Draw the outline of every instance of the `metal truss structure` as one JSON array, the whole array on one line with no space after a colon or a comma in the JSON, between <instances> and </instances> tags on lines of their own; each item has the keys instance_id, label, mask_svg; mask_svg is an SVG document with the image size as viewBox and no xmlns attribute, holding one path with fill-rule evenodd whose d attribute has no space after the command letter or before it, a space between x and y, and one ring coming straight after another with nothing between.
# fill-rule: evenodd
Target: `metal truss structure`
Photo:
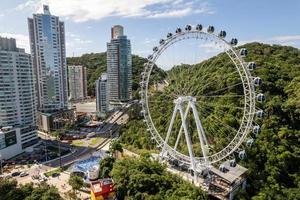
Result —
<instances>
[{"instance_id":1,"label":"metal truss structure","mask_svg":"<svg viewBox=\"0 0 300 200\"><path fill-rule=\"evenodd\" d=\"M245 157L245 151L241 150L242 144L246 141L247 146L252 145L253 141L249 134L257 126L254 121L255 117L262 117L263 112L256 108L256 101L264 101L264 94L256 94L255 87L261 84L261 79L258 77L253 77L250 72L256 68L255 62L245 62L243 58L248 52L246 48L236 49L237 39L233 39L229 42L225 40L226 32L222 31L218 34L214 34L214 26L209 26L205 31L200 24L194 27L188 24L184 30L178 28L174 34L169 33L166 38L159 41L160 45L153 48L153 53L148 57L148 61L144 66L144 72L142 72L140 85L141 89L140 93L141 97L142 113L144 120L153 139L162 150L161 154L161 159L176 160L179 164L187 166L195 174L203 174L212 165L230 157L234 152L239 151L239 158ZM239 75L243 88L244 103L243 114L239 128L230 143L218 152L210 155L208 151L209 145L203 129L195 103L197 99L191 96L181 96L174 100L175 106L167 133L164 139L154 125L149 108L148 96L149 80L154 66L158 58L162 55L164 51L172 45L180 41L189 39L204 40L212 41L212 43L223 50L234 64L235 68ZM201 147L202 157L195 157L193 151L191 139L186 126L186 120L187 116L190 111L192 111L194 118ZM176 142L174 146L169 146L168 141L171 134L175 117L178 112L182 122L180 130L178 133ZM189 155L185 155L177 150L178 144L183 132L185 137Z\"/></svg>"}]
</instances>

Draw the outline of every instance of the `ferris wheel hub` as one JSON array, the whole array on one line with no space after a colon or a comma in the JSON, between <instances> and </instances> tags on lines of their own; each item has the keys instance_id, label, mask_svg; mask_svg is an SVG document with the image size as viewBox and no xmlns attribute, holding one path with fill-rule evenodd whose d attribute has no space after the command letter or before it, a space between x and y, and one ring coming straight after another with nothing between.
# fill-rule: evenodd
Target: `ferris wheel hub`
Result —
<instances>
[{"instance_id":1,"label":"ferris wheel hub","mask_svg":"<svg viewBox=\"0 0 300 200\"><path fill-rule=\"evenodd\" d=\"M174 100L175 105L176 104L180 104L184 102L196 102L196 98L191 96L179 96L178 98Z\"/></svg>"}]
</instances>

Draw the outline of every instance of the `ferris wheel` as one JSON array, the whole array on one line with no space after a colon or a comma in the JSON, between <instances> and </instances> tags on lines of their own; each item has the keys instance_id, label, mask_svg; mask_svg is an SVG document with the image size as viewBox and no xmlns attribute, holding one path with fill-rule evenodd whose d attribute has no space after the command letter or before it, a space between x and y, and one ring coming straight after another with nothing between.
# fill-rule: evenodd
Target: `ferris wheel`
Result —
<instances>
[{"instance_id":1,"label":"ferris wheel","mask_svg":"<svg viewBox=\"0 0 300 200\"><path fill-rule=\"evenodd\" d=\"M257 91L262 83L261 78L250 75L256 68L256 63L244 61L249 51L245 48L237 49L238 40L234 38L229 41L224 40L227 33L223 30L216 34L214 26L208 26L205 30L200 23L195 26L188 25L183 29L177 28L175 33L168 33L166 38L160 40L159 45L153 48L153 53L148 56L148 61L144 66L144 70L141 75L140 90L142 109L141 113L153 140L161 150L160 156L162 160L168 160L182 166L186 166L196 174L201 174L215 164L226 159L231 159L230 164L235 165L236 159L243 159L247 156L244 148L252 146L255 138L260 131L260 126L255 122L263 117L263 111L257 107L265 100L265 96ZM168 71L168 77L159 85L163 85L162 89L157 89L154 82L151 78L158 65L157 61L170 48L178 43L183 43L189 40L197 40L209 42L208 48L217 48L219 51L218 55L199 64L176 68ZM193 77L195 84L190 86L185 85ZM182 77L183 73L187 77ZM156 92L160 94L158 98Z\"/></svg>"}]
</instances>

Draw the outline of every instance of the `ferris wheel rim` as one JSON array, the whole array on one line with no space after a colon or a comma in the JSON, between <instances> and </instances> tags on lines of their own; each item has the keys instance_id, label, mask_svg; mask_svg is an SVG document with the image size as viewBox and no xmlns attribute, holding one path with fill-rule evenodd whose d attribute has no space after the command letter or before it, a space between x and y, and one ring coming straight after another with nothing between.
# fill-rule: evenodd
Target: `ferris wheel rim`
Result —
<instances>
[{"instance_id":1,"label":"ferris wheel rim","mask_svg":"<svg viewBox=\"0 0 300 200\"><path fill-rule=\"evenodd\" d=\"M163 43L158 46L158 50L154 52L150 57L148 62L145 66L145 70L142 76L142 89L141 91L142 95L142 99L143 113L145 121L152 136L160 146L165 142L161 135L157 130L154 124L152 119L151 114L149 107L148 96L148 89L149 79L154 66L156 61L166 49L175 43L182 40L193 38L200 39L204 39L197 36L207 36L218 41L223 43L228 48L225 52L230 58L233 62L237 70L240 69L239 74L240 79L242 80L245 99L245 103L243 115L241 123L239 128L233 139L228 143L228 145L221 150L215 153L208 156L207 157L210 163L214 163L224 159L237 150L244 141L250 131L249 130L252 126L254 118L255 106L255 91L251 75L249 71L245 65L245 61L243 59L236 51L232 45L224 39L212 33L196 30L191 31L183 31L180 33L175 34L168 38ZM189 156L186 155L175 150L167 144L166 147L168 152L170 156L176 159L182 160L182 162L189 163ZM196 157L198 164L202 165L203 157ZM198 37L190 37L194 35Z\"/></svg>"}]
</instances>

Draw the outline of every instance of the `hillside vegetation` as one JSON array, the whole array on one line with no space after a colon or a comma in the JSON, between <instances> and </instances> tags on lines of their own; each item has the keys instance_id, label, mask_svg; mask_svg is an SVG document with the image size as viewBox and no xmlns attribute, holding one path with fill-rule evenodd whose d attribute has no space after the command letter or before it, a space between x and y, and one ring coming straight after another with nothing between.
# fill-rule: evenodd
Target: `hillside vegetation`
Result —
<instances>
[{"instance_id":1,"label":"hillside vegetation","mask_svg":"<svg viewBox=\"0 0 300 200\"><path fill-rule=\"evenodd\" d=\"M253 74L262 78L263 84L258 91L266 94L266 102L257 105L264 109L265 116L259 123L263 128L256 138L253 146L246 149L248 159L241 161L241 164L248 168L248 184L246 192L239 195L238 199L300 199L300 110L300 53L299 49L284 46L255 43L245 45L249 52L246 61L255 61L258 67ZM161 133L166 132L168 120L174 105L169 97L182 93L195 96L200 103L197 108L203 116L203 123L210 125L212 130L208 130L208 140L214 144L212 151L217 151L225 145L232 136L229 130L212 122L218 119L220 123L225 123L235 128L239 123L238 119L241 114L238 108L244 104L238 97L241 93L241 88L238 86L216 93L225 97L217 100L210 97L204 102L211 102L207 105L201 103L201 99L206 98L200 94L206 94L219 88L237 83L238 77L234 75L227 77L228 71L221 71L230 68L231 64L224 68L227 63L223 54L203 62L206 64L214 66L205 71L201 67L202 63L193 66L181 65L168 72L167 80L172 83L162 91L152 91L151 96L153 102L150 106L152 117L156 126ZM131 121L123 128L121 142L126 146L137 149L154 149L155 145L151 141L142 118L138 113L139 108L132 108ZM209 74L210 78L207 82L216 83L199 87L199 78ZM183 153L187 152L183 142L180 149ZM185 85L189 85L196 89L191 90ZM215 130L219 130L219 134L214 136ZM199 145L195 144L194 149L199 149ZM233 105L229 108L222 105ZM175 124L175 129L181 126ZM188 79L181 78L188 75ZM195 133L191 133L193 138ZM174 142L173 138L170 143Z\"/></svg>"},{"instance_id":2,"label":"hillside vegetation","mask_svg":"<svg viewBox=\"0 0 300 200\"><path fill-rule=\"evenodd\" d=\"M86 66L87 70L88 96L95 96L95 82L100 76L104 71L105 73L107 68L106 63L106 53L88 53L90 54L85 54L79 57L68 57L67 60L67 64L70 65L81 65ZM143 69L143 65L147 60L144 58L140 57L136 55L132 55L132 69L133 83L132 85L134 93L133 95L137 98L137 94L135 91L138 89L140 80L140 75L144 68ZM165 75L164 71L160 70L157 68L154 69L155 76L159 79L163 78Z\"/></svg>"}]
</instances>

